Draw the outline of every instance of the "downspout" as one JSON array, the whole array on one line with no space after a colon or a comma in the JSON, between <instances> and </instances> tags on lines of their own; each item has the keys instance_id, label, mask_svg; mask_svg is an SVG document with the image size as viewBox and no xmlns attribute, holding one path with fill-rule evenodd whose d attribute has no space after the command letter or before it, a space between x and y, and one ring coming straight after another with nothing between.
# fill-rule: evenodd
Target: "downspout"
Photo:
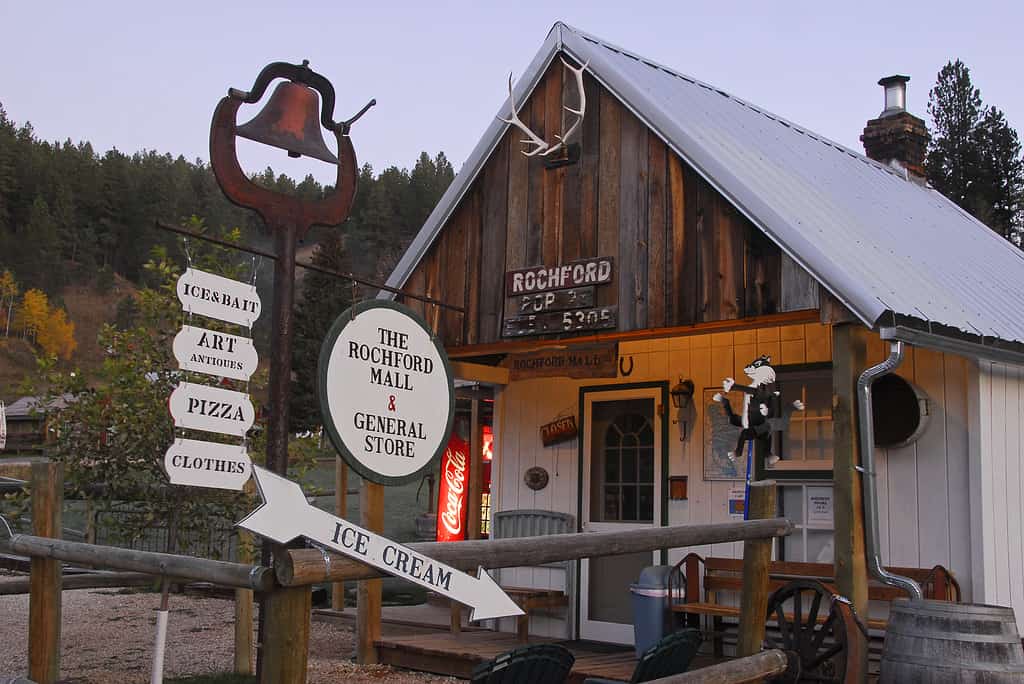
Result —
<instances>
[{"instance_id":1,"label":"downspout","mask_svg":"<svg viewBox=\"0 0 1024 684\"><path fill-rule=\"evenodd\" d=\"M882 565L880 554L878 502L874 457L874 440L871 386L877 378L894 370L902 363L904 356L904 341L891 341L890 346L890 355L885 361L864 371L859 378L857 385L859 409L858 413L862 480L864 496L866 556L868 571L882 583L907 591L912 600L920 600L924 597L920 586L913 579L889 573Z\"/></svg>"}]
</instances>

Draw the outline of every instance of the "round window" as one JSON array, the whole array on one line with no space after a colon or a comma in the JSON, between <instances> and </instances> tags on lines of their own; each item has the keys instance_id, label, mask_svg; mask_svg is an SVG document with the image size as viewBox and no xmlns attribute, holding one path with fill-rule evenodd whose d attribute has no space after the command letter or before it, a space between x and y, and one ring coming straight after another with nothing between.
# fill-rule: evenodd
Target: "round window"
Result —
<instances>
[{"instance_id":1,"label":"round window","mask_svg":"<svg viewBox=\"0 0 1024 684\"><path fill-rule=\"evenodd\" d=\"M888 448L901 447L916 441L923 432L927 422L928 410L928 399L921 390L900 376L890 373L876 380L872 386L873 421L875 442L876 447Z\"/></svg>"}]
</instances>

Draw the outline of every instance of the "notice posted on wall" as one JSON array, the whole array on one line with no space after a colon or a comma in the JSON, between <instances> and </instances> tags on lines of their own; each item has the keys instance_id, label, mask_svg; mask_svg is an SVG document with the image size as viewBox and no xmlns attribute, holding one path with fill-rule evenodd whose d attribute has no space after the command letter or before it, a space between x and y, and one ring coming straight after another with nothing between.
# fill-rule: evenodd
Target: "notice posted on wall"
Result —
<instances>
[{"instance_id":1,"label":"notice posted on wall","mask_svg":"<svg viewBox=\"0 0 1024 684\"><path fill-rule=\"evenodd\" d=\"M738 485L730 488L728 498L728 511L729 515L734 517L743 518L744 514L745 494L745 485Z\"/></svg>"},{"instance_id":2,"label":"notice posted on wall","mask_svg":"<svg viewBox=\"0 0 1024 684\"><path fill-rule=\"evenodd\" d=\"M806 524L810 526L831 528L833 524L833 488L829 486L807 486L806 491Z\"/></svg>"}]
</instances>

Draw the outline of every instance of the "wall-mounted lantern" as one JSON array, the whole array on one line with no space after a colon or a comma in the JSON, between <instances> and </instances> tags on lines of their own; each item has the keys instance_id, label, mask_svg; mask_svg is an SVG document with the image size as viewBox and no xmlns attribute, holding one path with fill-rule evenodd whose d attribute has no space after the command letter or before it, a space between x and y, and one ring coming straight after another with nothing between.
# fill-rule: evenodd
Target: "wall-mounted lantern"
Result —
<instances>
[{"instance_id":1,"label":"wall-mounted lantern","mask_svg":"<svg viewBox=\"0 0 1024 684\"><path fill-rule=\"evenodd\" d=\"M695 387L693 381L689 379L684 379L680 377L678 382L671 388L669 392L673 407L677 410L677 418L673 422L679 424L680 436L680 441L686 441L689 435L688 427L695 416L695 408L693 402Z\"/></svg>"}]
</instances>

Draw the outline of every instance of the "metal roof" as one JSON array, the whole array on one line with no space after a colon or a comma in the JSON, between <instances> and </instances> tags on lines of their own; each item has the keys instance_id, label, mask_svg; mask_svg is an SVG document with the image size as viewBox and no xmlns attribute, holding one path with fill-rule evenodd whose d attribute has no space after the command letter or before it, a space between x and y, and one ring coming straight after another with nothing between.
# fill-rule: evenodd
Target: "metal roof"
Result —
<instances>
[{"instance_id":1,"label":"metal roof","mask_svg":"<svg viewBox=\"0 0 1024 684\"><path fill-rule=\"evenodd\" d=\"M932 189L906 179L901 171L887 167L712 86L676 72L558 22L514 90L516 103L523 103L560 49L588 67L588 71L744 214L870 327L908 317L929 327L952 328L967 335L1024 343L1024 253ZM421 259L508 127L495 119L398 264L387 284L400 288Z\"/></svg>"}]
</instances>

